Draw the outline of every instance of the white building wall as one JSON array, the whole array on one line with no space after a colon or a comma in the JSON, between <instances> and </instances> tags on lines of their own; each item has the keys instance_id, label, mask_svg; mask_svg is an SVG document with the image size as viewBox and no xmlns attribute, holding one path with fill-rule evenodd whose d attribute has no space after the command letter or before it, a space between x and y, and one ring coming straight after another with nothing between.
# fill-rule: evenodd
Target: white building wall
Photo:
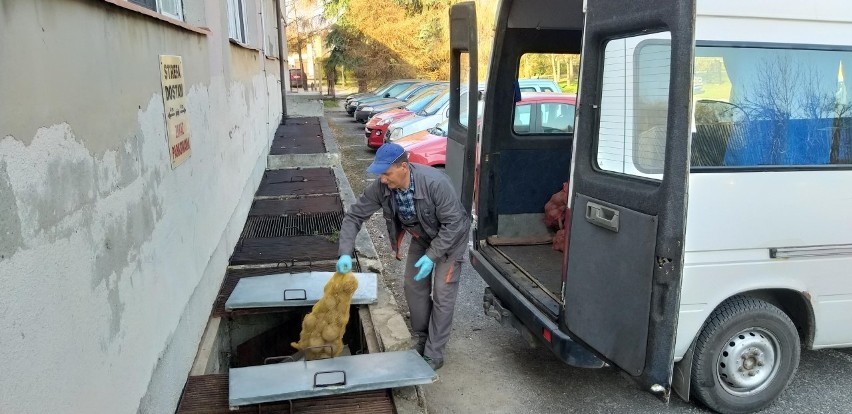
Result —
<instances>
[{"instance_id":1,"label":"white building wall","mask_svg":"<svg viewBox=\"0 0 852 414\"><path fill-rule=\"evenodd\" d=\"M211 32L205 36L109 3L94 1L0 2L0 82L0 350L0 413L90 413L174 412L229 258L266 164L266 155L282 109L276 61L227 41L225 2L206 2L202 16ZM192 148L191 158L173 170L170 166L160 86L158 57L161 53L183 55Z\"/></svg>"}]
</instances>

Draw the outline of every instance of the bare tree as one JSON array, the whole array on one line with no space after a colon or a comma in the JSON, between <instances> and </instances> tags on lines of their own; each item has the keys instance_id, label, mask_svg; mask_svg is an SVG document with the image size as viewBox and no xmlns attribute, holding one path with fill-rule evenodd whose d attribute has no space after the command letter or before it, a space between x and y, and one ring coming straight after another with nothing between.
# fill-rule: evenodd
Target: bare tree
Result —
<instances>
[{"instance_id":1,"label":"bare tree","mask_svg":"<svg viewBox=\"0 0 852 414\"><path fill-rule=\"evenodd\" d=\"M767 134L770 138L771 162L775 164L785 164L789 144L791 121L806 122L807 136L794 138L804 140L808 148L824 145L826 131L830 131L831 141L829 158L828 162L834 164L840 162L840 144L844 136L848 135L850 124L849 116L852 112L845 96L845 85L840 85L837 93L833 92L833 87L826 84L824 77L813 67L802 63L794 63L789 56L780 55L772 59L765 59L760 62L754 83L739 104L749 113L750 119L769 121ZM827 126L827 120L831 120L831 125ZM841 88L844 96L839 96Z\"/></svg>"}]
</instances>

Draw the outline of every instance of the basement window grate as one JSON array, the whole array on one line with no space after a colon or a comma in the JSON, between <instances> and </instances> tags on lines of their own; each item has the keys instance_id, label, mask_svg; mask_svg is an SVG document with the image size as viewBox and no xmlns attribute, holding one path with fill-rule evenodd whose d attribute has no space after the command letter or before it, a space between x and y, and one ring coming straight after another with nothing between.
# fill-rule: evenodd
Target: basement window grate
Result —
<instances>
[{"instance_id":1,"label":"basement window grate","mask_svg":"<svg viewBox=\"0 0 852 414\"><path fill-rule=\"evenodd\" d=\"M344 214L341 210L334 212L281 216L248 216L241 238L263 238L314 235L330 235L340 231Z\"/></svg>"}]
</instances>

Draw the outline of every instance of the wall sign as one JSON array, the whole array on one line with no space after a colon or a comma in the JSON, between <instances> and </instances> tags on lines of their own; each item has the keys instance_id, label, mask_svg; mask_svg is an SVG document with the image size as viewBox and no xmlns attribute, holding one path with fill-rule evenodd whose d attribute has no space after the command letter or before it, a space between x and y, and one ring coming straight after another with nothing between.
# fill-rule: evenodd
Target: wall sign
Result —
<instances>
[{"instance_id":1,"label":"wall sign","mask_svg":"<svg viewBox=\"0 0 852 414\"><path fill-rule=\"evenodd\" d=\"M173 169L185 161L191 155L190 136L186 106L185 87L182 60L181 56L160 55L161 78L166 126L171 164Z\"/></svg>"}]
</instances>

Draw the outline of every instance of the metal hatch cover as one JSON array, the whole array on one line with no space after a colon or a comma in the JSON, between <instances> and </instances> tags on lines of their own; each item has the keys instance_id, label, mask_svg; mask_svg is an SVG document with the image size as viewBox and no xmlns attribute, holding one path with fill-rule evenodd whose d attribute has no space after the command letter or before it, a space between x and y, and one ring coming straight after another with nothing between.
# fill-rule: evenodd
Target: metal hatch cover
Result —
<instances>
[{"instance_id":1,"label":"metal hatch cover","mask_svg":"<svg viewBox=\"0 0 852 414\"><path fill-rule=\"evenodd\" d=\"M409 350L347 356L319 360L291 362L240 368L229 369L229 405L233 407L294 399L351 393L355 392L427 384L434 382L437 378L436 373L415 350Z\"/></svg>"},{"instance_id":2,"label":"metal hatch cover","mask_svg":"<svg viewBox=\"0 0 852 414\"><path fill-rule=\"evenodd\" d=\"M332 276L334 272L308 272L310 273L278 274L241 278L226 302L225 307L226 311L251 308L313 306L323 296L323 289ZM377 300L377 273L354 273L358 283L358 287L352 298L352 305L374 304Z\"/></svg>"}]
</instances>

